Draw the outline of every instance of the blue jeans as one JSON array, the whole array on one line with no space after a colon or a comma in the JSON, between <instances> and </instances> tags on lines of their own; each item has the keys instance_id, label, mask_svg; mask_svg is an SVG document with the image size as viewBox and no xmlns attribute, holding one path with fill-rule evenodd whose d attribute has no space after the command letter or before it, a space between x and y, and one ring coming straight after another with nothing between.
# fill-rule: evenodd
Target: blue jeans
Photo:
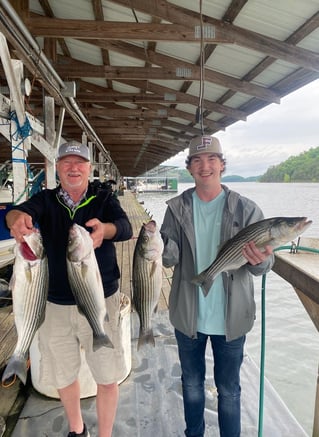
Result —
<instances>
[{"instance_id":1,"label":"blue jeans","mask_svg":"<svg viewBox=\"0 0 319 437\"><path fill-rule=\"evenodd\" d=\"M243 359L243 351L245 340L245 336L239 338L230 342L226 342L225 336L219 335L209 335L198 333L198 339L192 339L186 336L179 331L175 330L182 372L182 382L184 409L184 413L186 425L185 435L188 437L203 437L205 429L204 411L205 405L205 376L206 370L205 351L208 338L210 338L214 359L214 377L218 395L218 419L220 434L221 437L239 437L241 425L240 412L240 396L241 392L240 381L240 369Z\"/></svg>"}]
</instances>

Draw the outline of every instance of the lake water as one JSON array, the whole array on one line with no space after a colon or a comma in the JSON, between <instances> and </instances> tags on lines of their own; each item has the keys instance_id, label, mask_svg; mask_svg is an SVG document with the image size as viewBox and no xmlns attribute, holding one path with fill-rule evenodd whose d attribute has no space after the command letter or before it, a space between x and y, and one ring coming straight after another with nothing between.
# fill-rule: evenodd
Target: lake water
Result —
<instances>
[{"instance_id":1,"label":"lake water","mask_svg":"<svg viewBox=\"0 0 319 437\"><path fill-rule=\"evenodd\" d=\"M308 434L312 434L319 352L318 332L304 308L291 285L272 271L266 277L266 345L265 374L293 414ZM264 183L227 183L230 188L255 201L263 210L265 217L278 216L306 216L314 222L304 234L310 237L319 237L319 184L304 183L294 184ZM255 278L255 295L257 306L257 318L253 329L247 336L246 351L258 364L260 360L261 312L260 298L261 294L261 278ZM158 223L162 223L166 207L165 202L177 193L140 193L137 198L144 203L144 207ZM180 193L194 184L180 184L178 191Z\"/></svg>"}]
</instances>

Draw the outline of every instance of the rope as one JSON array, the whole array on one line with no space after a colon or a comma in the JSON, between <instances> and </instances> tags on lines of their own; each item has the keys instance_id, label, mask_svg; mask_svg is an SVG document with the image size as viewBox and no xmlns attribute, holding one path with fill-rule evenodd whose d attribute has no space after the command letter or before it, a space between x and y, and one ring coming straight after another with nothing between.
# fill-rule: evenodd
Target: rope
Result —
<instances>
[{"instance_id":1,"label":"rope","mask_svg":"<svg viewBox=\"0 0 319 437\"><path fill-rule=\"evenodd\" d=\"M264 386L265 364L265 348L266 326L266 286L265 288L266 280L266 274L262 275L261 296L261 341L260 364L260 380L259 403L259 410L258 433L258 437L262 437L263 433L264 404ZM299 249L300 250L319 254L319 249L312 248L301 246L299 246L300 238L297 244L293 243L288 246L280 246L272 251L289 250L293 254L297 254Z\"/></svg>"},{"instance_id":2,"label":"rope","mask_svg":"<svg viewBox=\"0 0 319 437\"><path fill-rule=\"evenodd\" d=\"M27 137L32 135L33 131L33 130L27 117L25 117L25 122L23 126L20 126L16 112L17 111L11 111L9 115L10 119L10 120L14 121L17 127L16 131L12 135L13 139L16 141L20 138L21 138L23 142Z\"/></svg>"},{"instance_id":3,"label":"rope","mask_svg":"<svg viewBox=\"0 0 319 437\"><path fill-rule=\"evenodd\" d=\"M25 153L24 149L20 147L23 143L27 137L32 136L33 130L26 115L25 120L23 126L20 126L18 118L15 110L12 110L9 115L10 120L14 122L16 126L16 131L11 134L11 140L18 142L21 138L21 141L17 143L13 148L12 146L12 152L18 150L24 154ZM13 158L11 163L21 163L27 165L27 174L30 178L31 173L30 168L27 162L26 158ZM27 193L29 188L26 182L25 188L18 198L15 200L14 204L17 204L22 197Z\"/></svg>"},{"instance_id":4,"label":"rope","mask_svg":"<svg viewBox=\"0 0 319 437\"><path fill-rule=\"evenodd\" d=\"M277 251L286 249L290 249L290 253L295 254L297 254L299 249L300 250L315 253L319 253L319 249L311 248L292 244L291 246L282 246L275 249L274 248L274 252Z\"/></svg>"},{"instance_id":5,"label":"rope","mask_svg":"<svg viewBox=\"0 0 319 437\"><path fill-rule=\"evenodd\" d=\"M262 298L261 309L261 341L260 364L260 380L259 403L259 412L258 433L258 437L261 437L263 433L264 403L264 384L265 362L265 323L266 319L265 314L265 295L266 273L262 277L262 283L261 294Z\"/></svg>"}]
</instances>

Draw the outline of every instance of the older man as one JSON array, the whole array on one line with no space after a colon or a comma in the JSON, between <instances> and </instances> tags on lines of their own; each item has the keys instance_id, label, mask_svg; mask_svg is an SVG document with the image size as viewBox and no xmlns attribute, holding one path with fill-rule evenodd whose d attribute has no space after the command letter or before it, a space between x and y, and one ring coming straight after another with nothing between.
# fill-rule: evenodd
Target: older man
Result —
<instances>
[{"instance_id":1,"label":"older man","mask_svg":"<svg viewBox=\"0 0 319 437\"><path fill-rule=\"evenodd\" d=\"M90 436L82 418L78 374L80 366L80 346L84 348L87 361L97 385L97 395L96 399L99 437L111 437L118 401L118 383L127 373L119 324L120 310L120 297L118 288L119 270L117 263L114 242L126 240L132 237L132 229L126 214L113 194L109 190L94 192L94 185L88 182L91 169L89 150L86 146L75 141L71 141L60 146L57 157L57 168L60 184L57 188L43 190L23 203L15 206L5 217L12 236L19 242L23 240L23 236L33 232L35 225L39 227L48 258L49 268L49 290L45 321L39 330L40 349L42 353L40 373L44 375L46 384L56 387L65 410L69 425L69 437L82 436ZM69 230L73 223L86 227L90 232L103 282L106 308L109 315L109 321L105 325L106 332L114 345L114 349L103 347L96 351L92 350L92 331L85 317L79 312L68 281L66 262L66 252Z\"/></svg>"}]
</instances>

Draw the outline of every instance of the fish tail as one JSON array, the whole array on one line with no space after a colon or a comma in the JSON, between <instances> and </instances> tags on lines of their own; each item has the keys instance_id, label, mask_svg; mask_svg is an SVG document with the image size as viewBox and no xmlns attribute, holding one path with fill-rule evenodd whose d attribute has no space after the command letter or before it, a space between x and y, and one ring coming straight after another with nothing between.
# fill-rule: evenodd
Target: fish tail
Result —
<instances>
[{"instance_id":1,"label":"fish tail","mask_svg":"<svg viewBox=\"0 0 319 437\"><path fill-rule=\"evenodd\" d=\"M94 336L93 339L93 351L96 351L102 347L114 348L114 345L106 334L102 334L104 335Z\"/></svg>"},{"instance_id":2,"label":"fish tail","mask_svg":"<svg viewBox=\"0 0 319 437\"><path fill-rule=\"evenodd\" d=\"M215 277L213 276L207 276L207 272L205 271L194 277L191 281L193 284L201 287L205 296L207 296L210 289L213 284Z\"/></svg>"},{"instance_id":3,"label":"fish tail","mask_svg":"<svg viewBox=\"0 0 319 437\"><path fill-rule=\"evenodd\" d=\"M24 385L26 384L28 368L28 364L27 359L20 357L12 356L9 361L6 367L2 376L2 382L6 385L11 385L11 383L13 383L16 376L19 378Z\"/></svg>"},{"instance_id":4,"label":"fish tail","mask_svg":"<svg viewBox=\"0 0 319 437\"><path fill-rule=\"evenodd\" d=\"M144 331L140 329L139 337L137 346L137 350L139 350L141 346L148 344L153 345L151 346L155 347L155 341L152 328L146 331Z\"/></svg>"}]
</instances>

